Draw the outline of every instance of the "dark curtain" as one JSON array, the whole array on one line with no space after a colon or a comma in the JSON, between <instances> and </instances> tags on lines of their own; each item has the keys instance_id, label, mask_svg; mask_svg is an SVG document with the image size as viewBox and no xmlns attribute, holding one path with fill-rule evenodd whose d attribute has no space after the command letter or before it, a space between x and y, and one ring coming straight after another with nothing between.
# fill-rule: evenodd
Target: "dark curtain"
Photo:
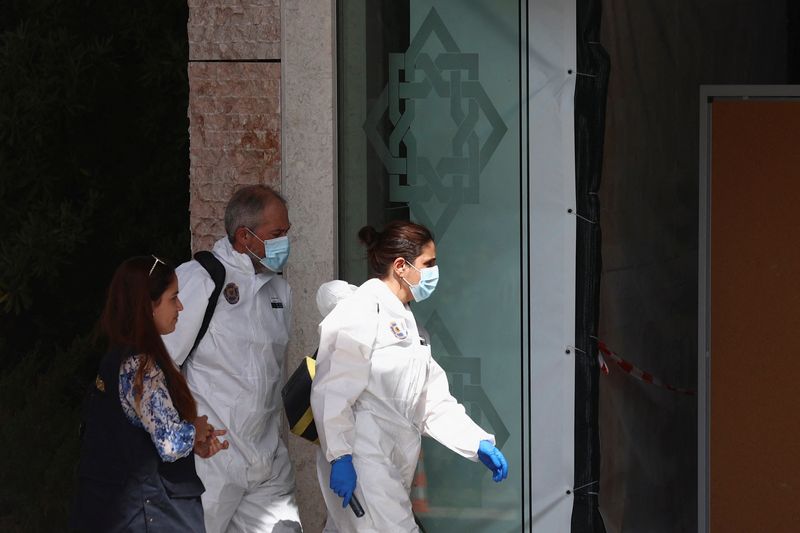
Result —
<instances>
[{"instance_id":1,"label":"dark curtain","mask_svg":"<svg viewBox=\"0 0 800 533\"><path fill-rule=\"evenodd\" d=\"M574 502L571 529L573 533L604 533L605 529L598 504L600 460L600 450L598 426L598 390L597 335L599 312L599 294L601 265L598 191L601 177L606 100L609 70L609 57L600 43L600 0L577 0L577 75L575 95L576 200L577 230L576 276L575 403L575 460Z\"/></svg>"}]
</instances>

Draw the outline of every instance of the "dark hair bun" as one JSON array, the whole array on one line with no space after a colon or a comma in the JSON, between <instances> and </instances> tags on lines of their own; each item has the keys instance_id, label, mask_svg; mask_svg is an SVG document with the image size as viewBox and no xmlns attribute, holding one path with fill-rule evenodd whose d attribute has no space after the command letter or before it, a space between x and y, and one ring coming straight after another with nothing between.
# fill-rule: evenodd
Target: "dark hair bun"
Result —
<instances>
[{"instance_id":1,"label":"dark hair bun","mask_svg":"<svg viewBox=\"0 0 800 533\"><path fill-rule=\"evenodd\" d=\"M368 225L361 228L358 233L358 237L361 242L369 249L375 245L379 238L379 234L374 227Z\"/></svg>"}]
</instances>

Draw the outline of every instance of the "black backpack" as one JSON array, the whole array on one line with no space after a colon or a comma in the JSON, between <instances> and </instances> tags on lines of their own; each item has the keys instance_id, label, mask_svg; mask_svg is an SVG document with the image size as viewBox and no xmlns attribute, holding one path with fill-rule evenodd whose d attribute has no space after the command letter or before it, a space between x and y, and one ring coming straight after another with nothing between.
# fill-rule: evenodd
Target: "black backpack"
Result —
<instances>
[{"instance_id":1,"label":"black backpack","mask_svg":"<svg viewBox=\"0 0 800 533\"><path fill-rule=\"evenodd\" d=\"M292 433L313 443L319 444L318 432L313 417L313 413L310 403L311 386L316 373L316 363L318 349L310 356L304 356L299 365L288 379L281 391L282 399L290 430ZM380 313L380 306L376 305L376 312Z\"/></svg>"}]
</instances>

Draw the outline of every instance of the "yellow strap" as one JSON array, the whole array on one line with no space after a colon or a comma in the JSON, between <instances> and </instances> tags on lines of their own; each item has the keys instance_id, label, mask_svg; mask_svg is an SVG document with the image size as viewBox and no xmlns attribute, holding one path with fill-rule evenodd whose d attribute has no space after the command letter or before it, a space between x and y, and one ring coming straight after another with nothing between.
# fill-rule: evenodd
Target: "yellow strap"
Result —
<instances>
[{"instance_id":1,"label":"yellow strap","mask_svg":"<svg viewBox=\"0 0 800 533\"><path fill-rule=\"evenodd\" d=\"M292 433L293 433L301 437L313 420L313 414L311 408L309 407L304 414L292 428Z\"/></svg>"},{"instance_id":2,"label":"yellow strap","mask_svg":"<svg viewBox=\"0 0 800 533\"><path fill-rule=\"evenodd\" d=\"M315 361L313 358L306 356L305 358L308 371L309 374L312 380L314 379L315 375Z\"/></svg>"}]
</instances>

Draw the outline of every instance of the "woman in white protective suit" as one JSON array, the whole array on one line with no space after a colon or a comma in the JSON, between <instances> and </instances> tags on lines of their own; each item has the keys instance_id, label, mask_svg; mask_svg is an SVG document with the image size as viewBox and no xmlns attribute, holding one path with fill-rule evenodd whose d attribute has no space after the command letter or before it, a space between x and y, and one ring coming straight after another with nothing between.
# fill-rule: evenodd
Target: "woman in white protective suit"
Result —
<instances>
[{"instance_id":1,"label":"woman in white protective suit","mask_svg":"<svg viewBox=\"0 0 800 533\"><path fill-rule=\"evenodd\" d=\"M481 460L493 473L493 479L499 482L507 477L508 466L493 437L476 425L450 393L445 372L432 357L428 336L420 331L409 305L411 300L420 301L431 295L438 279L435 245L430 231L423 226L405 221L390 222L381 233L369 226L360 229L359 238L366 247L369 266L374 276L337 304L320 325L320 343L311 395L311 403L321 447L318 459L318 475L328 512L326 531L352 532L418 532L411 509L410 489L420 450L421 435L430 436L460 455L473 461ZM360 519L347 507L354 493L366 513ZM320 292L340 290L342 282L330 282L338 287L321 287Z\"/></svg>"}]
</instances>

